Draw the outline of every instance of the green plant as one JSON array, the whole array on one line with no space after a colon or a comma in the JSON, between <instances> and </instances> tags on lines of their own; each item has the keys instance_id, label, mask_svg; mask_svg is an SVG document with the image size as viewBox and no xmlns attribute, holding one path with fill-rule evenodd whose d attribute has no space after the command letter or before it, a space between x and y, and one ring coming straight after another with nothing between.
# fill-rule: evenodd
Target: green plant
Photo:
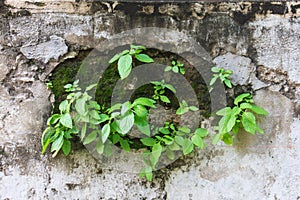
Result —
<instances>
[{"instance_id":1,"label":"green plant","mask_svg":"<svg viewBox=\"0 0 300 200\"><path fill-rule=\"evenodd\" d=\"M109 62L111 64L116 62L117 60L118 71L121 78L122 79L126 78L130 73L132 69L133 59L134 58L141 62L148 63L154 62L154 60L147 55L140 53L145 50L147 49L143 46L130 45L130 50L125 50L118 54L117 54L110 59Z\"/></svg>"},{"instance_id":2,"label":"green plant","mask_svg":"<svg viewBox=\"0 0 300 200\"><path fill-rule=\"evenodd\" d=\"M228 88L232 88L232 84L230 80L230 78L229 78L232 73L232 71L230 70L225 70L224 68L212 67L211 70L214 74L213 77L210 82L210 86L211 86L218 80L216 79L220 79L221 82L225 84Z\"/></svg>"},{"instance_id":3,"label":"green plant","mask_svg":"<svg viewBox=\"0 0 300 200\"><path fill-rule=\"evenodd\" d=\"M47 122L47 127L42 135L41 141L43 155L49 146L54 158L61 149L65 155L69 155L71 148L71 139L76 136L79 136L80 140L85 146L93 143L97 152L104 155L109 156L113 154L113 145L117 145L126 151L130 151L134 149L139 149L143 150L143 159L145 166L140 173L140 177L146 177L150 182L152 179L152 171L156 169L163 154L169 159L174 161L176 153L181 152L186 155L192 152L196 147L202 150L205 146L204 139L208 134L208 130L201 128L192 130L186 126L180 126L170 118L165 122L163 127L159 127L154 129L150 128L148 117L150 108L155 109L157 104L161 102L166 103L171 103L170 99L166 96L167 91L176 94L176 90L171 84L167 84L164 80L160 81L152 81L153 87L153 94L152 98L140 97L133 100L120 103L106 107L93 100L89 93L96 88L97 84L88 85L83 91L78 85L79 81L77 80L72 83L64 86L67 96L59 105L59 113L55 113L50 116ZM233 107L227 107L218 111L216 114L222 117L217 127L218 132L212 140L215 145L220 139L230 146L233 142L233 138L237 134L239 129L243 129L253 135L257 132L262 134L263 130L257 125L255 114L262 115L269 114L262 108L254 105L252 95L248 93L244 93L235 98ZM109 62L111 64L117 62L118 69L121 79L125 78L130 74L132 67L137 63L134 61L149 62L153 62L152 58L145 54L140 53L147 48L141 46L131 45L130 50L125 50L119 54L115 55ZM211 87L219 78L228 87L232 87L230 80L231 71L213 67L212 71L216 73L210 83ZM194 112L199 111L197 107L192 105L188 105L187 101L183 99L176 111L176 115L183 115L189 112ZM185 73L183 65L178 61L172 61L172 66L168 66L165 70L183 74ZM144 137L138 140L138 142L128 135L134 125Z\"/></svg>"},{"instance_id":4,"label":"green plant","mask_svg":"<svg viewBox=\"0 0 300 200\"><path fill-rule=\"evenodd\" d=\"M161 82L157 81L153 81L151 82L154 86L154 90L153 99L156 100L160 100L165 103L170 103L170 101L168 97L164 95L165 93L165 89L169 89L171 91L175 94L176 92L175 88L171 85L170 84L166 84L164 80L160 81Z\"/></svg>"},{"instance_id":5,"label":"green plant","mask_svg":"<svg viewBox=\"0 0 300 200\"><path fill-rule=\"evenodd\" d=\"M169 66L168 65L165 69L165 72L171 71L171 70L175 73L179 73L183 75L185 74L185 71L184 64L183 64L179 61L175 61L174 59L171 63L173 65Z\"/></svg>"},{"instance_id":6,"label":"green plant","mask_svg":"<svg viewBox=\"0 0 300 200\"><path fill-rule=\"evenodd\" d=\"M265 132L257 125L257 121L254 113L260 115L268 115L267 111L260 107L255 105L251 93L244 93L235 98L233 107L226 107L218 111L216 114L222 117L218 124L217 129L219 133L214 136L213 143L216 144L220 140L229 145L232 145L233 141L233 136L238 133L239 129L243 128L245 131L250 133L254 135L257 132L262 134Z\"/></svg>"}]
</instances>

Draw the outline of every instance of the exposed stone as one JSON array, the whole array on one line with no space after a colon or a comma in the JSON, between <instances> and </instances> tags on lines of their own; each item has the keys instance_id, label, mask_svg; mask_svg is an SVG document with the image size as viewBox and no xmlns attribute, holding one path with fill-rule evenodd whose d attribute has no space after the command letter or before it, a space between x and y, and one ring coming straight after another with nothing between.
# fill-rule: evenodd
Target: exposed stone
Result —
<instances>
[{"instance_id":1,"label":"exposed stone","mask_svg":"<svg viewBox=\"0 0 300 200\"><path fill-rule=\"evenodd\" d=\"M28 59L34 59L39 60L47 64L49 60L52 59L58 60L59 57L67 53L68 49L67 45L65 43L64 39L59 37L55 35L51 36L50 35L50 40L47 42L41 43L37 45L31 46L22 46L20 50Z\"/></svg>"}]
</instances>

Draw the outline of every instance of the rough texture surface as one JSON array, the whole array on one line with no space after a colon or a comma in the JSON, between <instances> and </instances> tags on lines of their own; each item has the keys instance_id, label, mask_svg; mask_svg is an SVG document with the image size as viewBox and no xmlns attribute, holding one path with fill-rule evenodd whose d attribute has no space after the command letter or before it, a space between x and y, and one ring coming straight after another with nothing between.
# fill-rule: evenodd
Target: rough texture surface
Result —
<instances>
[{"instance_id":1,"label":"rough texture surface","mask_svg":"<svg viewBox=\"0 0 300 200\"><path fill-rule=\"evenodd\" d=\"M300 199L300 142L300 78L300 52L300 4L296 2L273 2L191 3L187 4L165 3L128 3L64 0L65 1L45 0L33 1L7 0L0 2L0 151L0 199L153 199L253 199L296 200ZM270 113L269 117L259 119L265 135L254 136L244 133L240 134L233 147L227 147L222 144L215 146L208 145L203 151L181 158L167 168L155 172L153 184L138 178L137 174L124 170L112 169L97 161L81 145L75 145L69 157L61 155L54 159L49 154L41 156L40 136L51 112L52 96L45 83L46 78L61 62L73 60L81 51L93 48L100 42L111 37L115 34L137 27L162 27L186 32L206 50L216 64L234 71L234 83L237 89L232 92L238 93L240 88L246 87L254 91L257 104L266 108ZM186 41L178 36L167 37L163 34L156 36L165 41L175 37L177 46L188 48ZM132 170L135 164L133 160L119 159L116 164Z\"/></svg>"}]
</instances>

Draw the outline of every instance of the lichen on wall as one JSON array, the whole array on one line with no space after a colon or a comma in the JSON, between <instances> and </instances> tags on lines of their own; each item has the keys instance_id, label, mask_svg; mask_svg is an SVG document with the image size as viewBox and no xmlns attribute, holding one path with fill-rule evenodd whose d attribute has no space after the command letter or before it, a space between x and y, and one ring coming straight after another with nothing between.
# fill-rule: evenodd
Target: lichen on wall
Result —
<instances>
[{"instance_id":1,"label":"lichen on wall","mask_svg":"<svg viewBox=\"0 0 300 200\"><path fill-rule=\"evenodd\" d=\"M147 3L80 1L71 0L57 1L31 1L8 0L0 2L0 169L0 199L229 199L274 199L287 200L300 198L300 156L299 152L300 74L299 60L300 36L299 28L300 3L296 1L284 2L241 2ZM233 77L235 88L232 93L238 93L246 88L252 90L256 102L271 113L268 117L258 119L266 134L257 136L241 133L233 147L227 147L221 144L214 147L208 143L207 148L192 155L182 157L170 165L156 172L152 183L139 178L137 174L113 169L106 163L101 163L94 159L82 145L74 144L70 157L60 155L56 158L51 158L51 154L41 155L40 137L51 111L54 98L45 83L53 72L63 65L75 68L84 55L100 43L123 31L140 27L160 27L185 32L206 50L214 63L218 66L229 68L236 72ZM134 168L134 160L119 159L116 164L129 169ZM178 47L186 46L185 39L175 36ZM169 40L162 35L158 35L159 40Z\"/></svg>"}]
</instances>

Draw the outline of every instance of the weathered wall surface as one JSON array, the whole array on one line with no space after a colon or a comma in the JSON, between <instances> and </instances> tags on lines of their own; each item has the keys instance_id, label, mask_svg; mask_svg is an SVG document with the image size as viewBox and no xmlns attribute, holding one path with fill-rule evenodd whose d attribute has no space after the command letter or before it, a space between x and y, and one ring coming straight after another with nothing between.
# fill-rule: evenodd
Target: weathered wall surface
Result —
<instances>
[{"instance_id":1,"label":"weathered wall surface","mask_svg":"<svg viewBox=\"0 0 300 200\"><path fill-rule=\"evenodd\" d=\"M268 199L295 200L300 199L300 83L300 4L296 2L266 3L252 2L234 3L192 3L188 4L148 3L112 3L70 0L58 1L31 1L8 0L0 2L0 180L0 199L181 199ZM255 98L256 102L270 112L269 116L261 120L261 126L266 130L263 136L240 135L235 146L227 147L220 145L214 147L208 146L205 150L181 159L169 167L156 172L153 184L138 178L137 174L114 170L105 168L98 162L81 146L74 148L69 158L61 155L54 159L49 155L41 156L40 136L51 110L51 94L44 82L46 77L60 62L74 56L82 50L93 48L95 44L117 33L136 27L161 27L186 31L208 51L217 65L232 69L236 72L233 83L253 88L256 92ZM120 160L120 165L126 165L129 169L134 165L130 161Z\"/></svg>"}]
</instances>

